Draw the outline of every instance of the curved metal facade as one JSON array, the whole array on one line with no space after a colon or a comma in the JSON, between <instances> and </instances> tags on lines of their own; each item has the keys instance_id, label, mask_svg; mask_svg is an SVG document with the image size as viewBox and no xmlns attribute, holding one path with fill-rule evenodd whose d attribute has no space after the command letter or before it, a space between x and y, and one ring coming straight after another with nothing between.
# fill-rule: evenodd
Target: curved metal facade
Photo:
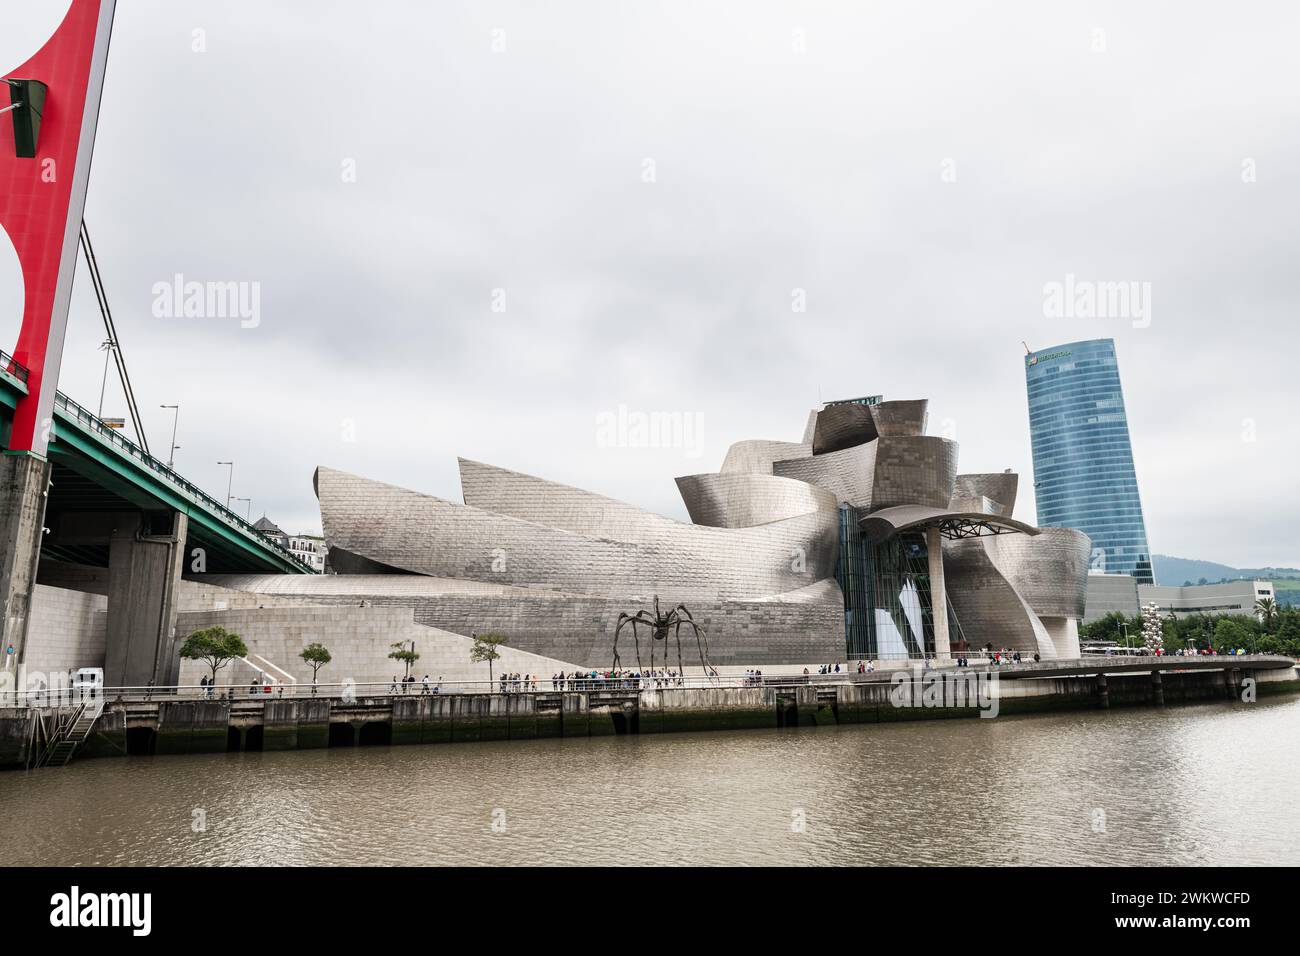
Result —
<instances>
[{"instance_id":1,"label":"curved metal facade","mask_svg":"<svg viewBox=\"0 0 1300 956\"><path fill-rule=\"evenodd\" d=\"M958 444L953 440L928 436L905 437L882 437L875 443L878 447L870 508L877 509L901 505L922 505L946 509L952 497L957 468Z\"/></svg>"},{"instance_id":2,"label":"curved metal facade","mask_svg":"<svg viewBox=\"0 0 1300 956\"><path fill-rule=\"evenodd\" d=\"M827 407L816 414L815 425L812 441L812 452L819 455L848 448L874 440L878 434L871 406L847 402Z\"/></svg>"},{"instance_id":3,"label":"curved metal facade","mask_svg":"<svg viewBox=\"0 0 1300 956\"><path fill-rule=\"evenodd\" d=\"M948 594L962 634L974 648L981 649L990 644L996 649L1009 648L1027 656L1037 653L1043 659L1055 659L1057 655L1054 643L1043 623L989 556L981 538L944 542L943 552Z\"/></svg>"},{"instance_id":4,"label":"curved metal facade","mask_svg":"<svg viewBox=\"0 0 1300 956\"><path fill-rule=\"evenodd\" d=\"M954 488L954 500L984 498L990 502L994 513L1009 516L1014 512L1018 487L1018 475L1009 471L998 473L962 474L956 476Z\"/></svg>"},{"instance_id":5,"label":"curved metal facade","mask_svg":"<svg viewBox=\"0 0 1300 956\"><path fill-rule=\"evenodd\" d=\"M325 535L331 545L405 571L438 577L463 578L567 592L623 595L700 596L749 600L798 589L821 579L833 577L838 544L838 522L833 514L814 512L752 528L728 529L694 526L634 509L621 528L608 535L582 532L602 520L590 508L595 495L555 484L569 499L552 505L552 515L570 527L559 527L448 501L322 467L318 471L319 498Z\"/></svg>"},{"instance_id":6,"label":"curved metal facade","mask_svg":"<svg viewBox=\"0 0 1300 956\"><path fill-rule=\"evenodd\" d=\"M724 528L748 528L818 511L838 517L838 502L832 493L809 483L771 475L731 474L701 474L676 478L676 482L692 521L696 525Z\"/></svg>"},{"instance_id":7,"label":"curved metal facade","mask_svg":"<svg viewBox=\"0 0 1300 956\"><path fill-rule=\"evenodd\" d=\"M1073 529L1063 528L1041 528L1036 535L1000 535L984 538L984 544L992 562L1038 616L1082 619L1084 614L1091 543L1087 535Z\"/></svg>"},{"instance_id":8,"label":"curved metal facade","mask_svg":"<svg viewBox=\"0 0 1300 956\"><path fill-rule=\"evenodd\" d=\"M553 658L604 667L619 613L637 611L657 595L669 606L684 601L709 632L711 660L719 664L835 659L843 654L842 600L834 576L838 550L839 513L829 493L770 476L734 474L686 485L713 488L720 518L737 522L746 510L753 524L722 527L683 523L575 488L472 461L461 460L464 505L322 467L314 477L326 536L334 554L354 555L373 565L405 573L367 576L367 600L413 605L418 622L461 633L494 629L509 634L513 646ZM336 589L348 601L357 599L356 587L332 589L327 581L315 595ZM423 576L415 588L403 579ZM736 497L728 507L726 488Z\"/></svg>"},{"instance_id":9,"label":"curved metal facade","mask_svg":"<svg viewBox=\"0 0 1300 956\"><path fill-rule=\"evenodd\" d=\"M891 401L883 402L870 407L878 434L882 437L916 437L925 435L928 422L928 400Z\"/></svg>"},{"instance_id":10,"label":"curved metal facade","mask_svg":"<svg viewBox=\"0 0 1300 956\"><path fill-rule=\"evenodd\" d=\"M773 474L773 462L810 456L812 452L811 444L760 440L746 440L731 445L720 468L721 473Z\"/></svg>"},{"instance_id":11,"label":"curved metal facade","mask_svg":"<svg viewBox=\"0 0 1300 956\"><path fill-rule=\"evenodd\" d=\"M957 476L957 443L925 434L926 402L882 402L874 396L828 405L810 417L804 442L749 440L731 445L720 471L676 479L692 523L686 523L581 489L468 459L459 459L463 504L322 467L314 477L325 533L338 574L300 585L258 579L249 589L335 604L363 601L412 607L415 621L460 635L489 630L506 633L515 648L588 667L608 667L618 614L640 610L656 595L669 607L682 601L708 630L711 660L726 665L814 664L856 656L945 654L954 638L1053 657L1069 646L1086 588L1088 538L1070 530L1039 530L1012 519L1017 479L1010 473Z\"/></svg>"},{"instance_id":12,"label":"curved metal facade","mask_svg":"<svg viewBox=\"0 0 1300 956\"><path fill-rule=\"evenodd\" d=\"M772 466L772 474L818 486L832 493L838 501L846 502L856 507L869 507L875 473L877 442L868 443L824 454L777 461Z\"/></svg>"}]
</instances>

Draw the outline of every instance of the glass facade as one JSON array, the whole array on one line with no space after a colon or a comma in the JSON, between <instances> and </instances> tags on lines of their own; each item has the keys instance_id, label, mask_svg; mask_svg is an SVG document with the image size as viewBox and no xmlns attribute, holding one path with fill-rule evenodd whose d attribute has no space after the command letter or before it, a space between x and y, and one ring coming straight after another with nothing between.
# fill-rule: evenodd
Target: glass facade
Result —
<instances>
[{"instance_id":1,"label":"glass facade","mask_svg":"<svg viewBox=\"0 0 1300 956\"><path fill-rule=\"evenodd\" d=\"M1092 540L1092 567L1106 572L1129 574L1144 583L1154 583L1114 343L1110 338L1064 344L1028 354L1025 361L1037 518L1042 527L1067 527L1085 532Z\"/></svg>"},{"instance_id":2,"label":"glass facade","mask_svg":"<svg viewBox=\"0 0 1300 956\"><path fill-rule=\"evenodd\" d=\"M927 544L924 532L905 532L878 544L872 545L860 530L861 511L846 505L840 505L840 554L837 577L844 595L847 656L850 660L872 660L882 658L917 658L934 652L934 631ZM956 639L960 632L949 603L949 626L952 639Z\"/></svg>"}]
</instances>

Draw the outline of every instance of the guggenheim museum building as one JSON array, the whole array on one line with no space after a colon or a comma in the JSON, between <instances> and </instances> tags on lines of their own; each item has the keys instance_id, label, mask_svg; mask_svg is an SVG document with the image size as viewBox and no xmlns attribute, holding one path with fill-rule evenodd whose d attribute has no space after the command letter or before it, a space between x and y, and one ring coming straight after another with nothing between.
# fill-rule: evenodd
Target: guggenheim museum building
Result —
<instances>
[{"instance_id":1,"label":"guggenheim museum building","mask_svg":"<svg viewBox=\"0 0 1300 956\"><path fill-rule=\"evenodd\" d=\"M432 633L462 636L492 632L508 635L510 649L579 668L609 668L619 614L684 605L706 632L710 663L727 669L953 655L965 648L1010 648L1045 659L1078 657L1090 551L1089 537L1069 528L1035 528L1012 518L1018 482L1014 473L960 474L957 442L927 434L927 401L885 401L873 396L829 403L811 412L800 441L744 440L731 445L718 470L675 479L691 521L679 521L560 483L465 459L459 462L462 501L452 501L321 466L313 477L333 574L313 576L206 576L213 585L321 604L401 607Z\"/></svg>"}]
</instances>

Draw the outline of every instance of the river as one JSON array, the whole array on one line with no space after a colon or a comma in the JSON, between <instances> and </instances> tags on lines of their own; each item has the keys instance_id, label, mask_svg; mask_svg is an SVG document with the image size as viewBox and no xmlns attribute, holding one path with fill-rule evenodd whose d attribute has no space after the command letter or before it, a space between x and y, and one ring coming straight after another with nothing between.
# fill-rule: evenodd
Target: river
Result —
<instances>
[{"instance_id":1,"label":"river","mask_svg":"<svg viewBox=\"0 0 1300 956\"><path fill-rule=\"evenodd\" d=\"M1251 704L1219 704L827 728L267 753L82 760L65 768L0 774L0 815L7 865L677 864L1300 864L1300 833L1293 814L1300 791L1300 698L1290 696Z\"/></svg>"}]
</instances>

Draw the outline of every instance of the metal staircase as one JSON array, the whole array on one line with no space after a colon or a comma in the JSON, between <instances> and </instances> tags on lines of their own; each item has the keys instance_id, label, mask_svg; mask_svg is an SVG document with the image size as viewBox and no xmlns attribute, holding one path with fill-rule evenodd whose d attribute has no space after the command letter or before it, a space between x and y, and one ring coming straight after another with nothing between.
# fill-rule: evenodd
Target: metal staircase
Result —
<instances>
[{"instance_id":1,"label":"metal staircase","mask_svg":"<svg viewBox=\"0 0 1300 956\"><path fill-rule=\"evenodd\" d=\"M63 767L70 761L77 748L86 740L103 710L102 696L95 699L81 702L68 713L56 715L53 727L46 731L45 745L30 764L30 770L44 766Z\"/></svg>"}]
</instances>

